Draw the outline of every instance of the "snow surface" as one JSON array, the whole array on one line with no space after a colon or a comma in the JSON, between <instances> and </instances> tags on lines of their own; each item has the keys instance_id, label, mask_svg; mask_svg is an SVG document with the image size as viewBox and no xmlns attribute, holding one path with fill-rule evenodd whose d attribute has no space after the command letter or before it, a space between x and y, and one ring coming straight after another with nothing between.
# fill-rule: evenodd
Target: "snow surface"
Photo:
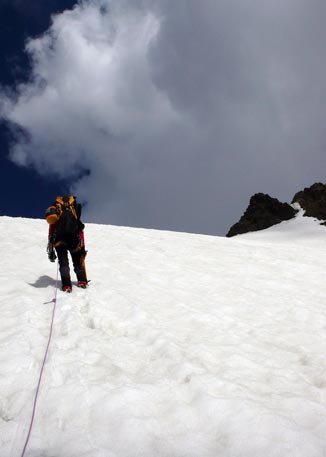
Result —
<instances>
[{"instance_id":1,"label":"snow surface","mask_svg":"<svg viewBox=\"0 0 326 457\"><path fill-rule=\"evenodd\" d=\"M52 340L42 382L34 425L26 457L326 457L326 228L300 214L297 218L261 232L226 238L88 224L86 228L88 254L87 263L91 285L86 291L75 288L71 296L59 291ZM0 331L0 457L20 456L28 430L39 372L48 338L53 304L44 304L54 297L56 266L48 261L46 253L47 225L45 221L1 217L0 274L1 311Z\"/></svg>"}]
</instances>

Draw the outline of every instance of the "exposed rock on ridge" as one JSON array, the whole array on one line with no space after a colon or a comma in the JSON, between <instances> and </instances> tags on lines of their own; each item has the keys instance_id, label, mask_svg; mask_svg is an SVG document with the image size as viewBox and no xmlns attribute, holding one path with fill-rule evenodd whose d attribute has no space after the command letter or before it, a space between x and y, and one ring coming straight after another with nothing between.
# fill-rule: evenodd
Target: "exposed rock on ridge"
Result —
<instances>
[{"instance_id":1,"label":"exposed rock on ridge","mask_svg":"<svg viewBox=\"0 0 326 457\"><path fill-rule=\"evenodd\" d=\"M231 237L240 234L265 229L286 220L288 220L294 217L297 211L287 203L281 203L278 199L270 197L268 194L258 193L251 197L248 208L238 222L232 226L226 236Z\"/></svg>"},{"instance_id":2,"label":"exposed rock on ridge","mask_svg":"<svg viewBox=\"0 0 326 457\"><path fill-rule=\"evenodd\" d=\"M304 216L314 217L320 220L326 221L326 184L318 183L314 183L310 188L304 188L304 190L296 193L291 203L298 202L305 212Z\"/></svg>"},{"instance_id":3,"label":"exposed rock on ridge","mask_svg":"<svg viewBox=\"0 0 326 457\"><path fill-rule=\"evenodd\" d=\"M238 222L232 226L226 236L231 237L236 235L268 228L283 221L288 220L294 217L297 211L287 203L282 203L266 194L258 193L251 197L249 205L245 212ZM297 202L304 211L304 216L313 217L321 221L321 225L326 225L326 184L320 183L316 183L309 187L296 193L292 200L292 204Z\"/></svg>"}]
</instances>

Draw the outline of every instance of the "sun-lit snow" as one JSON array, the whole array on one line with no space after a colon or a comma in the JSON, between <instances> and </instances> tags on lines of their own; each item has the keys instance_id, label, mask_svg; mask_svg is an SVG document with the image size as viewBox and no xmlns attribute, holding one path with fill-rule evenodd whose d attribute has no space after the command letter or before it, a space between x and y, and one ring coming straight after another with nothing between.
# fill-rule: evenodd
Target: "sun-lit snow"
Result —
<instances>
[{"instance_id":1,"label":"sun-lit snow","mask_svg":"<svg viewBox=\"0 0 326 457\"><path fill-rule=\"evenodd\" d=\"M70 296L59 291L52 340L43 377L34 425L26 456L31 457L326 457L326 228L300 214L297 218L264 231L231 238L215 237L88 224L86 229L88 277L92 280L87 291L75 289ZM45 251L47 240L47 223L40 220L1 217L0 274L1 311L0 328L0 457L20 456L27 434L39 372L48 338L53 304L48 302L54 297L56 265L49 262Z\"/></svg>"}]
</instances>

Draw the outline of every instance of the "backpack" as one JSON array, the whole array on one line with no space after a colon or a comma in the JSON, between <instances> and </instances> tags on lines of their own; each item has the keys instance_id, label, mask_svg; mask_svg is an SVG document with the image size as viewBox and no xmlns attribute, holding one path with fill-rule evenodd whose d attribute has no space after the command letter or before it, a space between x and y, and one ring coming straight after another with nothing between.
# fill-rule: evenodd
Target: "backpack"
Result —
<instances>
[{"instance_id":1,"label":"backpack","mask_svg":"<svg viewBox=\"0 0 326 457\"><path fill-rule=\"evenodd\" d=\"M84 227L80 220L81 212L81 205L76 202L76 198L73 196L63 196L65 197L58 196L55 201L53 205L48 208L46 212L46 218L47 222L51 225L55 224L56 236L77 234Z\"/></svg>"}]
</instances>

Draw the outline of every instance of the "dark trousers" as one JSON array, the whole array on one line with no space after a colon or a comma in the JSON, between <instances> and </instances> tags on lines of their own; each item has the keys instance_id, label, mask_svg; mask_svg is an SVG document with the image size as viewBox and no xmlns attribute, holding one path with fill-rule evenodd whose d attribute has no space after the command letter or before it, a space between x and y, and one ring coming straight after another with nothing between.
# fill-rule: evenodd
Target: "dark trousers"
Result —
<instances>
[{"instance_id":1,"label":"dark trousers","mask_svg":"<svg viewBox=\"0 0 326 457\"><path fill-rule=\"evenodd\" d=\"M87 282L87 280L84 262L85 260L85 251L81 250L75 251L76 245L71 246L71 243L62 242L60 245L55 247L57 253L62 284L62 287L67 286L71 286L70 269L69 265L68 252L69 251L71 256L75 273L78 281Z\"/></svg>"}]
</instances>

